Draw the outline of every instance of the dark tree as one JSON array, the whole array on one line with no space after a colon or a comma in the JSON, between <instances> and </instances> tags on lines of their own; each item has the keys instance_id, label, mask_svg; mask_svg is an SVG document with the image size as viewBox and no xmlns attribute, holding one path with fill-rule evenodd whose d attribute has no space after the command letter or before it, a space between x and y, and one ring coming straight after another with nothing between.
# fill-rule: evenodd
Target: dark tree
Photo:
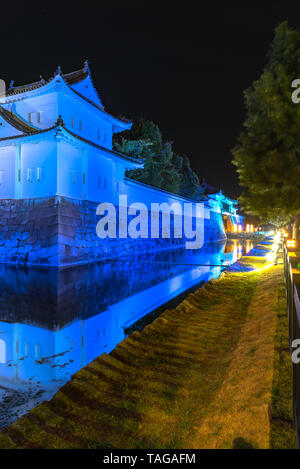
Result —
<instances>
[{"instance_id":1,"label":"dark tree","mask_svg":"<svg viewBox=\"0 0 300 469\"><path fill-rule=\"evenodd\" d=\"M197 175L192 171L189 160L186 156L180 156L173 153L172 143L163 141L162 135L157 125L152 122L142 119L138 119L133 125L131 130L122 133L117 136L114 145L115 149L122 153L144 159L144 169L133 170L128 172L127 176L138 181L179 194L189 197L197 197L201 193L201 189Z\"/></svg>"},{"instance_id":2,"label":"dark tree","mask_svg":"<svg viewBox=\"0 0 300 469\"><path fill-rule=\"evenodd\" d=\"M268 221L280 226L296 218L300 210L300 105L292 103L292 83L295 79L300 78L300 31L291 29L285 21L276 28L275 36L267 56L267 63L260 78L253 83L250 88L245 91L246 120L237 145L232 151L234 157L233 164L237 166L240 184L245 189L240 199L241 205L246 212L259 216L262 221Z\"/></svg>"},{"instance_id":3,"label":"dark tree","mask_svg":"<svg viewBox=\"0 0 300 469\"><path fill-rule=\"evenodd\" d=\"M175 154L173 160L174 160L174 164L178 171L182 176L179 190L179 194L185 197L191 198L195 200L202 200L204 191L204 188L200 184L199 177L192 169L189 158L185 155L181 156L182 155Z\"/></svg>"}]
</instances>

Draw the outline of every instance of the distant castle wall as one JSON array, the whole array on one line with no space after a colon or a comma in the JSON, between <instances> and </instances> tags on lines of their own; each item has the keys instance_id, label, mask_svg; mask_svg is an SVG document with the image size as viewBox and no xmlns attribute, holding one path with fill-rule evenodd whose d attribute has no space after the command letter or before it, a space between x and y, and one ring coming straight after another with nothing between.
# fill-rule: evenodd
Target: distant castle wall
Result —
<instances>
[{"instance_id":1,"label":"distant castle wall","mask_svg":"<svg viewBox=\"0 0 300 469\"><path fill-rule=\"evenodd\" d=\"M185 246L186 238L154 239L133 239L129 238L123 239L100 239L96 233L96 227L100 217L96 215L97 202L67 198L59 196L54 197L15 200L9 199L0 200L0 262L31 265L60 266L85 262L92 262L123 257L131 257L146 253L154 253L161 250L174 250ZM221 214L208 208L204 222L204 243L214 242L226 238ZM157 202L171 201L161 192L161 199ZM173 221L171 217L171 235L173 231ZM171 195L174 199L184 199ZM120 208L116 207L117 216Z\"/></svg>"}]
</instances>

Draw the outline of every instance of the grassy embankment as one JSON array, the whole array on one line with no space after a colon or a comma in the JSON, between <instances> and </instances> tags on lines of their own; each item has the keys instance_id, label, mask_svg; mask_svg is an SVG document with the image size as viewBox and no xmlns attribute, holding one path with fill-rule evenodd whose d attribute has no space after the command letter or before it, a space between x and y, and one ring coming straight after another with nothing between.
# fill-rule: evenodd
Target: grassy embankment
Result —
<instances>
[{"instance_id":1,"label":"grassy embankment","mask_svg":"<svg viewBox=\"0 0 300 469\"><path fill-rule=\"evenodd\" d=\"M281 265L245 273L224 274L190 295L174 310L168 310L141 332L134 332L109 355L104 354L79 372L50 401L39 406L0 433L0 448L243 448L295 448L295 433L291 425L291 369L287 338L287 322L282 269ZM263 267L267 261L258 258L256 264ZM244 262L255 262L248 258Z\"/></svg>"}]
</instances>

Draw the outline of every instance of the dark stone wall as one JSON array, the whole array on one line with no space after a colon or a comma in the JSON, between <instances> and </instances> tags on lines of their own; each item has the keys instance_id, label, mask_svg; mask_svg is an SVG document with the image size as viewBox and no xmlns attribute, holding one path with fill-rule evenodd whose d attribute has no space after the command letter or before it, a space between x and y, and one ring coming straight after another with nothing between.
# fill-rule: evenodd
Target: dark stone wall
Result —
<instances>
[{"instance_id":1,"label":"dark stone wall","mask_svg":"<svg viewBox=\"0 0 300 469\"><path fill-rule=\"evenodd\" d=\"M97 202L85 201L56 196L49 198L13 200L0 200L0 262L8 262L18 264L54 266L63 265L74 263L99 261L124 257L131 258L140 254L151 253L163 250L171 251L185 246L186 238L176 239L172 238L168 239L133 239L129 238L125 239L100 239L96 233L96 227L100 217L96 215ZM210 211L210 218L204 220L204 239L205 243L221 240L225 238L222 214ZM171 220L171 234L172 232L172 218Z\"/></svg>"},{"instance_id":2,"label":"dark stone wall","mask_svg":"<svg viewBox=\"0 0 300 469\"><path fill-rule=\"evenodd\" d=\"M13 200L12 199L0 200L0 262L9 262L17 264L32 263L57 265L59 261L58 254L58 201L56 197L50 198Z\"/></svg>"}]
</instances>

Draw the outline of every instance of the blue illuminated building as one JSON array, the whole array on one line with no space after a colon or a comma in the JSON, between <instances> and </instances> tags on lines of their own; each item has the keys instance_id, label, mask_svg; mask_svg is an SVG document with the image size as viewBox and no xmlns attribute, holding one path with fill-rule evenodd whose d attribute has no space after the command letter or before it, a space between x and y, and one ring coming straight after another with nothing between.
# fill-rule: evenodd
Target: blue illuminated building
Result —
<instances>
[{"instance_id":1,"label":"blue illuminated building","mask_svg":"<svg viewBox=\"0 0 300 469\"><path fill-rule=\"evenodd\" d=\"M113 134L129 129L132 124L126 120L114 117L104 109L102 101L93 84L89 67L86 62L81 70L65 74L59 67L52 78L27 85L8 88L6 97L0 103L0 262L18 265L0 265L0 405L2 392L25 392L30 407L51 396L77 371L101 354L110 352L126 335L127 329L149 313L190 289L194 288L219 275L224 265L233 263L241 253L242 247L237 241L226 242L226 231L231 230L233 224L242 225L244 220L237 212L237 203L220 192L208 194L203 201L202 224L204 246L196 251L187 251L184 238L156 239L99 239L96 228L99 217L96 212L99 203L110 202L119 210L119 195L127 195L128 205L139 202L149 209L152 203L183 206L187 203L195 205L196 201L126 178L126 170L144 167L142 162L114 151L112 144ZM5 424L16 419L14 409ZM27 410L22 407L19 416ZM174 216L169 221L174 225Z\"/></svg>"},{"instance_id":2,"label":"blue illuminated building","mask_svg":"<svg viewBox=\"0 0 300 469\"><path fill-rule=\"evenodd\" d=\"M28 85L8 89L6 99L0 109L0 198L5 199L22 199L61 196L84 200L113 200L116 193L122 190L125 170L140 167L142 164L112 150L112 135L130 128L130 123L115 117L105 111L100 98L93 85L87 62L83 69L69 74L62 74L60 67L48 82L42 79L38 82Z\"/></svg>"},{"instance_id":3,"label":"blue illuminated building","mask_svg":"<svg viewBox=\"0 0 300 469\"><path fill-rule=\"evenodd\" d=\"M102 202L111 202L118 208L119 195L127 195L129 204L135 202L144 203L148 209L152 203L184 204L191 201L180 196L125 178L126 170L144 167L142 162L114 151L112 145L113 134L130 129L132 124L127 120L115 117L105 110L100 96L94 86L88 64L86 61L82 69L69 73L63 73L59 67L49 81L42 78L37 82L9 88L0 106L0 261L27 265L62 266L115 258L124 253L131 255L183 247L184 240L172 239L102 240L97 237L96 226L99 219L96 215L97 205ZM243 220L237 213L235 202L225 198L222 194L211 194L205 201L203 226L205 243L226 239L224 219L229 217L233 223L242 224Z\"/></svg>"}]
</instances>

